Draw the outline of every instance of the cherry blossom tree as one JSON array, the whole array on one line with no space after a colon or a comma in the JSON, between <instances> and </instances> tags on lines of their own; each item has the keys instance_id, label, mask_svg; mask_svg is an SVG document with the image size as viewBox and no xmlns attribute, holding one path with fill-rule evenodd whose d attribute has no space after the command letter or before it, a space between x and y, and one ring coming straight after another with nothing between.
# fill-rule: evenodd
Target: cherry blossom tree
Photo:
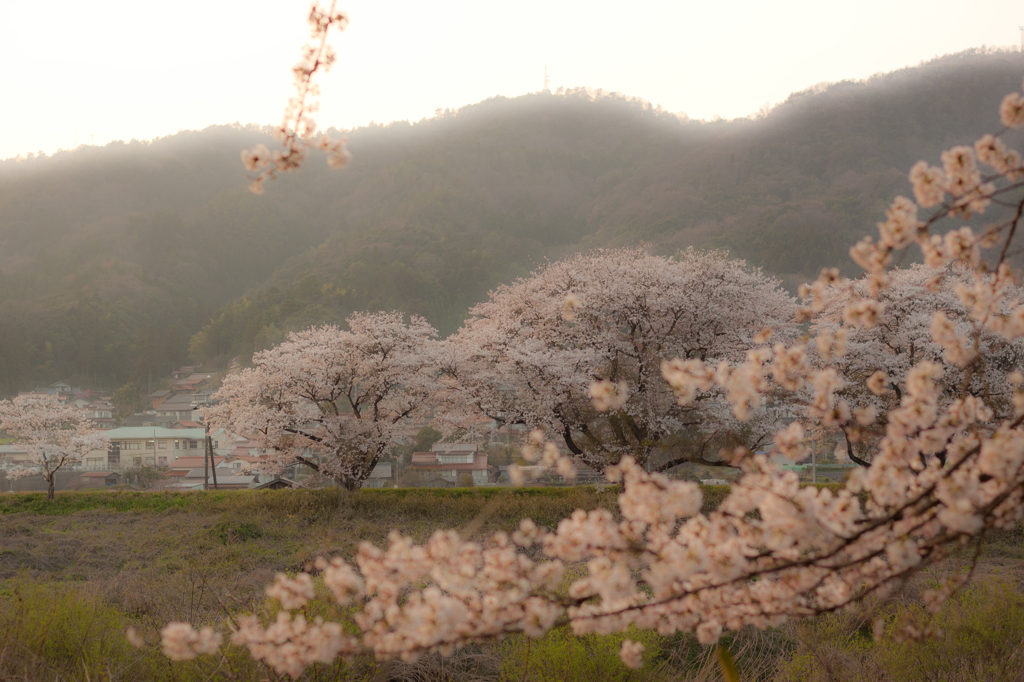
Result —
<instances>
[{"instance_id":1,"label":"cherry blossom tree","mask_svg":"<svg viewBox=\"0 0 1024 682\"><path fill-rule=\"evenodd\" d=\"M738 362L766 327L784 335L790 331L797 305L775 279L721 253L686 250L673 258L654 256L641 249L600 250L546 265L531 276L492 292L489 300L474 307L464 328L450 341L445 369L452 388L446 417L457 422L485 415L501 422L538 427L558 435L577 461L601 472L628 455L641 465L665 470L688 460L719 465L718 451L723 445L756 447L767 441L777 423L761 405L751 405L746 423L735 418L722 390L700 390L692 402L681 406L661 376L661 363L673 358Z\"/></svg>"},{"instance_id":2,"label":"cherry blossom tree","mask_svg":"<svg viewBox=\"0 0 1024 682\"><path fill-rule=\"evenodd\" d=\"M432 354L436 332L423 318L413 316L407 324L400 313L355 313L347 319L348 331L329 325L290 334L288 342L253 355L253 366L226 378L217 396L225 402L209 410L210 425L253 435L257 446L271 451L267 462L261 465L262 471L277 472L294 463L304 464L348 489L358 489L388 448L405 420L418 414L435 389L435 364Z\"/></svg>"},{"instance_id":3,"label":"cherry blossom tree","mask_svg":"<svg viewBox=\"0 0 1024 682\"><path fill-rule=\"evenodd\" d=\"M869 295L871 283L869 276L829 291L829 302L817 316L812 329L816 342L809 348L819 367L834 367L845 384L837 393L864 422L868 416L877 417L878 427L884 426L887 415L901 404L908 372L924 359L942 368L942 375L937 384L940 405L946 406L959 397L965 388L973 396L984 396L999 420L1012 413L1013 385L1006 380L1014 369L1024 366L1024 339L1009 340L989 329L982 329L974 345L944 347L940 339L971 334L970 311L958 294L969 290L974 282L973 270L959 262L940 269L923 265L889 271L887 286L876 294L882 310L872 328L844 322L845 308ZM847 453L853 461L865 467L877 440L856 421L845 428ZM1009 312L1009 300L1024 300L1024 289L1013 285L1007 289L1002 314ZM965 368L960 365L973 358L979 359Z\"/></svg>"},{"instance_id":4,"label":"cherry blossom tree","mask_svg":"<svg viewBox=\"0 0 1024 682\"><path fill-rule=\"evenodd\" d=\"M84 455L93 450L106 450L108 440L105 435L94 429L84 413L74 407L60 403L56 395L34 398L18 397L0 402L0 428L12 436L17 444L27 451L30 462L7 471L7 477L12 478L41 474L47 484L47 499L54 499L56 474L61 468L79 463Z\"/></svg>"}]
</instances>

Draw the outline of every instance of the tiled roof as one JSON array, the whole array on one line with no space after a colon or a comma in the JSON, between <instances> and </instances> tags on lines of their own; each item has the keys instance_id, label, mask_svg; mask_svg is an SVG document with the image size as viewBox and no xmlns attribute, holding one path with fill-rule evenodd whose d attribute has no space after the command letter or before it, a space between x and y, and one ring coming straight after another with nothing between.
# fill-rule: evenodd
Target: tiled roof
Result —
<instances>
[{"instance_id":1,"label":"tiled roof","mask_svg":"<svg viewBox=\"0 0 1024 682\"><path fill-rule=\"evenodd\" d=\"M299 486L295 481L282 477L275 477L274 479L266 481L260 484L253 486L256 490L273 487L277 483L283 484L283 487L292 488Z\"/></svg>"},{"instance_id":2,"label":"tiled roof","mask_svg":"<svg viewBox=\"0 0 1024 682\"><path fill-rule=\"evenodd\" d=\"M172 468L179 469L203 468L204 464L204 456L186 456L175 459L171 464ZM224 462L226 458L222 456L215 456L214 463L218 466Z\"/></svg>"},{"instance_id":3,"label":"tiled roof","mask_svg":"<svg viewBox=\"0 0 1024 682\"><path fill-rule=\"evenodd\" d=\"M203 478L209 475L211 482L213 479L213 471L201 467L190 469L186 477L190 479ZM216 467L216 474L219 482L222 478L235 476L237 472L225 467Z\"/></svg>"},{"instance_id":4,"label":"tiled roof","mask_svg":"<svg viewBox=\"0 0 1024 682\"><path fill-rule=\"evenodd\" d=\"M186 394L177 394L163 401L157 409L165 410L165 411L174 409L176 410L183 411L191 408L193 397L191 394L184 393Z\"/></svg>"},{"instance_id":5,"label":"tiled roof","mask_svg":"<svg viewBox=\"0 0 1024 682\"><path fill-rule=\"evenodd\" d=\"M456 454L463 454L476 453L478 448L476 444L470 443L435 443L430 450L435 453Z\"/></svg>"}]
</instances>

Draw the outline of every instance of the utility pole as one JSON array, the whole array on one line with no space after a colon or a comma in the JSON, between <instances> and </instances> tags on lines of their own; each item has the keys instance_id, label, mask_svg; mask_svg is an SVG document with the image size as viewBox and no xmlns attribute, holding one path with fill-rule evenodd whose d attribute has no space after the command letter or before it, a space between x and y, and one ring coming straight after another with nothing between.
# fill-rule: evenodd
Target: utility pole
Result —
<instances>
[{"instance_id":1,"label":"utility pole","mask_svg":"<svg viewBox=\"0 0 1024 682\"><path fill-rule=\"evenodd\" d=\"M206 435L206 445L209 453L213 482L215 490L219 489L216 471L216 465L212 443L212 439L209 435L208 426L206 428L207 437Z\"/></svg>"},{"instance_id":2,"label":"utility pole","mask_svg":"<svg viewBox=\"0 0 1024 682\"><path fill-rule=\"evenodd\" d=\"M209 439L208 426L204 424L205 433L204 434L204 485L203 490L208 491L209 471L208 445Z\"/></svg>"},{"instance_id":3,"label":"utility pole","mask_svg":"<svg viewBox=\"0 0 1024 682\"><path fill-rule=\"evenodd\" d=\"M547 67L545 64L544 75L544 84L543 91L547 92L550 91L550 81L548 73ZM1022 44L1024 44L1024 39L1022 39Z\"/></svg>"},{"instance_id":4,"label":"utility pole","mask_svg":"<svg viewBox=\"0 0 1024 682\"><path fill-rule=\"evenodd\" d=\"M1021 33L1021 52L1024 53L1024 25L1019 25L1019 29Z\"/></svg>"}]
</instances>

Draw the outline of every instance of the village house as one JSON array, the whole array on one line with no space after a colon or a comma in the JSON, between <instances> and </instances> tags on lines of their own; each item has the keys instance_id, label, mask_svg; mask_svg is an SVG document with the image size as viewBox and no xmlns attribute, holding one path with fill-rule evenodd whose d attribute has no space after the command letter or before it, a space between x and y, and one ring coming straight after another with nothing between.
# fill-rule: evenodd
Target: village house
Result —
<instances>
[{"instance_id":1,"label":"village house","mask_svg":"<svg viewBox=\"0 0 1024 682\"><path fill-rule=\"evenodd\" d=\"M161 402L154 410L159 417L167 417L172 418L172 422L180 420L193 420L193 395L184 393L171 396Z\"/></svg>"},{"instance_id":2,"label":"village house","mask_svg":"<svg viewBox=\"0 0 1024 682\"><path fill-rule=\"evenodd\" d=\"M214 451L219 455L235 457L246 456L256 457L267 454L267 448L257 448L254 442L250 436L233 432L222 428L218 428L210 433Z\"/></svg>"},{"instance_id":3,"label":"village house","mask_svg":"<svg viewBox=\"0 0 1024 682\"><path fill-rule=\"evenodd\" d=\"M215 471L204 467L198 467L188 471L188 473L176 483L171 485L179 488L202 489L205 481L208 489L213 489L215 484L214 475L216 476L216 489L246 489L259 484L259 476L255 474L241 474L226 467L217 467Z\"/></svg>"},{"instance_id":4,"label":"village house","mask_svg":"<svg viewBox=\"0 0 1024 682\"><path fill-rule=\"evenodd\" d=\"M460 475L469 474L475 486L488 483L488 456L486 452L479 452L476 444L460 443L436 443L430 452L413 452L411 460L410 470L418 472L425 478L435 477L451 484L458 484Z\"/></svg>"},{"instance_id":5,"label":"village house","mask_svg":"<svg viewBox=\"0 0 1024 682\"><path fill-rule=\"evenodd\" d=\"M202 490L205 483L210 490L216 488L225 490L250 488L258 486L263 481L268 481L275 477L260 474L258 471L246 471L243 466L235 466L235 462L217 456L213 457L214 466L209 466L209 459L205 463L202 457L181 457L170 470L163 472L159 488L167 490Z\"/></svg>"},{"instance_id":6,"label":"village house","mask_svg":"<svg viewBox=\"0 0 1024 682\"><path fill-rule=\"evenodd\" d=\"M114 411L112 406L107 402L94 400L87 405L83 410L84 414L92 423L95 428L105 430L112 429L119 426L118 421L114 417Z\"/></svg>"},{"instance_id":7,"label":"village house","mask_svg":"<svg viewBox=\"0 0 1024 682\"><path fill-rule=\"evenodd\" d=\"M290 479L282 477L277 477L259 484L252 486L252 489L257 490L272 490L289 489L298 487L298 483Z\"/></svg>"},{"instance_id":8,"label":"village house","mask_svg":"<svg viewBox=\"0 0 1024 682\"><path fill-rule=\"evenodd\" d=\"M154 426L168 428L177 420L173 417L160 416L153 410L147 412L134 414L125 419L120 425L123 427L152 427Z\"/></svg>"},{"instance_id":9,"label":"village house","mask_svg":"<svg viewBox=\"0 0 1024 682\"><path fill-rule=\"evenodd\" d=\"M226 458L215 456L204 461L204 456L187 456L178 458L169 469L161 473L162 478L169 483L179 482L186 478L191 470L210 467L211 468L219 468L224 467ZM239 473L236 469L234 473Z\"/></svg>"},{"instance_id":10,"label":"village house","mask_svg":"<svg viewBox=\"0 0 1024 682\"><path fill-rule=\"evenodd\" d=\"M194 454L180 457L173 462L172 470L187 470L195 468L199 468L204 466L204 456L201 449L198 454ZM214 455L212 459L213 464L218 467L223 466L228 458ZM208 463L211 459L207 458Z\"/></svg>"},{"instance_id":11,"label":"village house","mask_svg":"<svg viewBox=\"0 0 1024 682\"><path fill-rule=\"evenodd\" d=\"M266 458L244 454L242 455L232 455L226 458L226 462L225 466L240 471L244 469L257 467L262 462L267 461Z\"/></svg>"},{"instance_id":12,"label":"village house","mask_svg":"<svg viewBox=\"0 0 1024 682\"><path fill-rule=\"evenodd\" d=\"M84 455L75 467L89 471L103 471L112 468L120 468L118 457L113 452L113 447L109 446L107 450L98 449L90 451Z\"/></svg>"},{"instance_id":13,"label":"village house","mask_svg":"<svg viewBox=\"0 0 1024 682\"><path fill-rule=\"evenodd\" d=\"M26 448L17 444L0 445L0 469L9 469L23 466L29 468L39 469L38 465L33 463ZM75 461L64 467L69 471L75 469L100 470L108 467L109 457L108 451L100 450L92 450L83 456L80 463Z\"/></svg>"},{"instance_id":14,"label":"village house","mask_svg":"<svg viewBox=\"0 0 1024 682\"><path fill-rule=\"evenodd\" d=\"M205 388L207 389L198 389L192 393L193 405L198 406L208 406L214 404L213 397L217 390L213 389Z\"/></svg>"},{"instance_id":15,"label":"village house","mask_svg":"<svg viewBox=\"0 0 1024 682\"><path fill-rule=\"evenodd\" d=\"M111 471L91 471L81 474L81 477L84 487L110 487L120 483L121 474Z\"/></svg>"},{"instance_id":16,"label":"village house","mask_svg":"<svg viewBox=\"0 0 1024 682\"><path fill-rule=\"evenodd\" d=\"M38 403L50 399L50 397L56 395L59 403L63 404L69 402L70 394L56 392L47 390L46 388L38 388L32 391L20 392L17 397L25 400L30 403Z\"/></svg>"},{"instance_id":17,"label":"village house","mask_svg":"<svg viewBox=\"0 0 1024 682\"><path fill-rule=\"evenodd\" d=\"M205 429L174 429L152 426L143 427L122 427L105 432L111 442L109 467L133 468L145 466L162 467L174 465L177 459L187 456L202 456L204 449Z\"/></svg>"},{"instance_id":18,"label":"village house","mask_svg":"<svg viewBox=\"0 0 1024 682\"><path fill-rule=\"evenodd\" d=\"M70 395L81 392L64 382L59 381L52 384L46 389L42 389L52 394L55 393L57 394Z\"/></svg>"},{"instance_id":19,"label":"village house","mask_svg":"<svg viewBox=\"0 0 1024 682\"><path fill-rule=\"evenodd\" d=\"M15 444L0 445L0 468L6 469L26 465L29 461L29 455L26 449L22 446Z\"/></svg>"},{"instance_id":20,"label":"village house","mask_svg":"<svg viewBox=\"0 0 1024 682\"><path fill-rule=\"evenodd\" d=\"M385 462L380 462L375 465L373 470L363 484L363 488L380 488L391 487L394 483L392 475L392 467L391 463Z\"/></svg>"},{"instance_id":21,"label":"village house","mask_svg":"<svg viewBox=\"0 0 1024 682\"><path fill-rule=\"evenodd\" d=\"M113 407L105 401L95 400L87 403L83 409L87 418L92 419L109 419L113 417Z\"/></svg>"},{"instance_id":22,"label":"village house","mask_svg":"<svg viewBox=\"0 0 1024 682\"><path fill-rule=\"evenodd\" d=\"M176 391L192 393L199 389L211 379L213 375L208 373L194 373L185 378L174 380L174 387Z\"/></svg>"}]
</instances>

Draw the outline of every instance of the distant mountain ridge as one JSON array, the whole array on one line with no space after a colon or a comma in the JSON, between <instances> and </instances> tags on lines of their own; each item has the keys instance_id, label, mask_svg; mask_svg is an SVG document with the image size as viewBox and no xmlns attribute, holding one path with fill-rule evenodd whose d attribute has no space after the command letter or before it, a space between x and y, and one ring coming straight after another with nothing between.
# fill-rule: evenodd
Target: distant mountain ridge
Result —
<instances>
[{"instance_id":1,"label":"distant mountain ridge","mask_svg":"<svg viewBox=\"0 0 1024 682\"><path fill-rule=\"evenodd\" d=\"M269 138L265 129L222 126L141 143L117 144L0 165L0 393L59 378L117 386L133 374L163 374L190 357L213 364L274 344L290 330L318 322L339 322L354 309L397 309L424 315L445 334L458 327L468 308L498 284L527 273L540 261L583 249L644 242L660 253L688 246L725 249L796 284L829 263L850 267L846 249L879 220L892 195L910 192L905 172L919 157L936 161L940 150L999 128L996 109L1004 93L1021 88L1024 60L1019 53L976 50L859 82L844 82L795 94L761 119L711 122L687 121L637 100L583 90L488 100L417 124L402 122L347 131L354 161L343 171L331 171L315 157L300 172L270 184L263 198L249 195L239 150Z\"/></svg>"}]
</instances>

